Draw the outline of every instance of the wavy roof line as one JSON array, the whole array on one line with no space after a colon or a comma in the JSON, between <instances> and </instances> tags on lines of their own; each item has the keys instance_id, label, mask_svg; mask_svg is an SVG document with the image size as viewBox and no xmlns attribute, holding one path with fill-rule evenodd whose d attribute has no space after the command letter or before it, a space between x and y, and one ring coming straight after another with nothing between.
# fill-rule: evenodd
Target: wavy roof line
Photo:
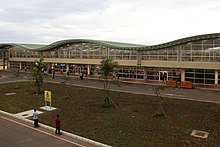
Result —
<instances>
[{"instance_id":1,"label":"wavy roof line","mask_svg":"<svg viewBox=\"0 0 220 147\"><path fill-rule=\"evenodd\" d=\"M80 39L75 39L63 40L52 43L48 45L36 44L29 44L9 43L0 43L0 48L2 48L6 46L10 46L17 47L23 49L31 50L42 51L52 50L58 47L68 44L87 43L91 43L104 46L107 47L116 49L129 50L145 50L160 49L170 47L187 43L195 41L197 41L209 39L213 39L220 38L220 33L215 33L211 34L206 34L188 37L160 44L148 46L146 45L134 44L117 42L105 41L100 40Z\"/></svg>"}]
</instances>

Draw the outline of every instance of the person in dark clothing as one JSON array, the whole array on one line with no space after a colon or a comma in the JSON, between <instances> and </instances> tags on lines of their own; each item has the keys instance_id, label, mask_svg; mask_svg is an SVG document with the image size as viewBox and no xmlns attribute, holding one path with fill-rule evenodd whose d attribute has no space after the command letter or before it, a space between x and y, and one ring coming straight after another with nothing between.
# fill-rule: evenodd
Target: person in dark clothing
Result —
<instances>
[{"instance_id":1,"label":"person in dark clothing","mask_svg":"<svg viewBox=\"0 0 220 147\"><path fill-rule=\"evenodd\" d=\"M55 77L55 70L53 68L52 73L52 79L56 78Z\"/></svg>"},{"instance_id":2,"label":"person in dark clothing","mask_svg":"<svg viewBox=\"0 0 220 147\"><path fill-rule=\"evenodd\" d=\"M56 125L55 135L58 135L56 134L61 135L60 130L60 122L59 115L57 115L57 117L55 121Z\"/></svg>"},{"instance_id":3,"label":"person in dark clothing","mask_svg":"<svg viewBox=\"0 0 220 147\"><path fill-rule=\"evenodd\" d=\"M80 79L83 80L83 73L81 71L80 75Z\"/></svg>"}]
</instances>

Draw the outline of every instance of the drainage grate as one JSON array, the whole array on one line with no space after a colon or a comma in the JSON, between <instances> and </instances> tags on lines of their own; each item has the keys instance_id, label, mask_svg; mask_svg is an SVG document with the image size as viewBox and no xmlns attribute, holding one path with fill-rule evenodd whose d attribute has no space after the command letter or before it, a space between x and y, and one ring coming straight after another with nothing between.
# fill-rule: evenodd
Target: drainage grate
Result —
<instances>
[{"instance_id":1,"label":"drainage grate","mask_svg":"<svg viewBox=\"0 0 220 147\"><path fill-rule=\"evenodd\" d=\"M207 138L209 133L204 131L194 130L193 130L191 134L191 135L195 137L202 138L206 139Z\"/></svg>"},{"instance_id":2,"label":"drainage grate","mask_svg":"<svg viewBox=\"0 0 220 147\"><path fill-rule=\"evenodd\" d=\"M203 132L198 131L194 134L198 136L204 137L205 133Z\"/></svg>"}]
</instances>

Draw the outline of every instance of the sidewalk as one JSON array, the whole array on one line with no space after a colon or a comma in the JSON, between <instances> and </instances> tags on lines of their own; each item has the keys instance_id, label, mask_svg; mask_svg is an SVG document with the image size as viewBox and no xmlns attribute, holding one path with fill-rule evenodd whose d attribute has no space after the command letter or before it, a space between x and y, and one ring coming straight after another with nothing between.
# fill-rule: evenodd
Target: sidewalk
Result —
<instances>
[{"instance_id":1,"label":"sidewalk","mask_svg":"<svg viewBox=\"0 0 220 147\"><path fill-rule=\"evenodd\" d=\"M28 130L33 130L36 132L40 132L42 136L42 134L46 134L46 138L43 139L47 140L49 136L50 137L54 138L59 141L64 141L65 144L64 145L69 143L73 145L70 146L85 147L94 147L98 146L103 147L111 147L109 146L95 141L85 138L81 137L77 135L72 134L68 132L61 130L61 134L63 135L58 136L54 135L55 129L55 128L39 123L39 126L41 127L35 128L33 126L33 121L20 117L18 117L10 113L5 112L0 110L0 118L12 122L17 125L24 126L24 127L30 129ZM33 140L37 140L39 138L32 138ZM13 134L13 137L15 137L15 134ZM25 143L25 140L24 141Z\"/></svg>"}]
</instances>

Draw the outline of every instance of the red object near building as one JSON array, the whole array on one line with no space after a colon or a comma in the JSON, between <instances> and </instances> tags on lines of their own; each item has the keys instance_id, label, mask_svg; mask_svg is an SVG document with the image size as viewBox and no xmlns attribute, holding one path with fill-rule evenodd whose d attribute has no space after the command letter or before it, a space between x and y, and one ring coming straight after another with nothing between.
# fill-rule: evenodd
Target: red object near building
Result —
<instances>
[{"instance_id":1,"label":"red object near building","mask_svg":"<svg viewBox=\"0 0 220 147\"><path fill-rule=\"evenodd\" d=\"M173 80L169 80L171 81L166 81L166 85L169 86L173 87L177 87L177 82Z\"/></svg>"},{"instance_id":2,"label":"red object near building","mask_svg":"<svg viewBox=\"0 0 220 147\"><path fill-rule=\"evenodd\" d=\"M193 85L191 81L183 81L185 82L181 82L180 85L181 88L185 88L192 89L193 87Z\"/></svg>"}]
</instances>

